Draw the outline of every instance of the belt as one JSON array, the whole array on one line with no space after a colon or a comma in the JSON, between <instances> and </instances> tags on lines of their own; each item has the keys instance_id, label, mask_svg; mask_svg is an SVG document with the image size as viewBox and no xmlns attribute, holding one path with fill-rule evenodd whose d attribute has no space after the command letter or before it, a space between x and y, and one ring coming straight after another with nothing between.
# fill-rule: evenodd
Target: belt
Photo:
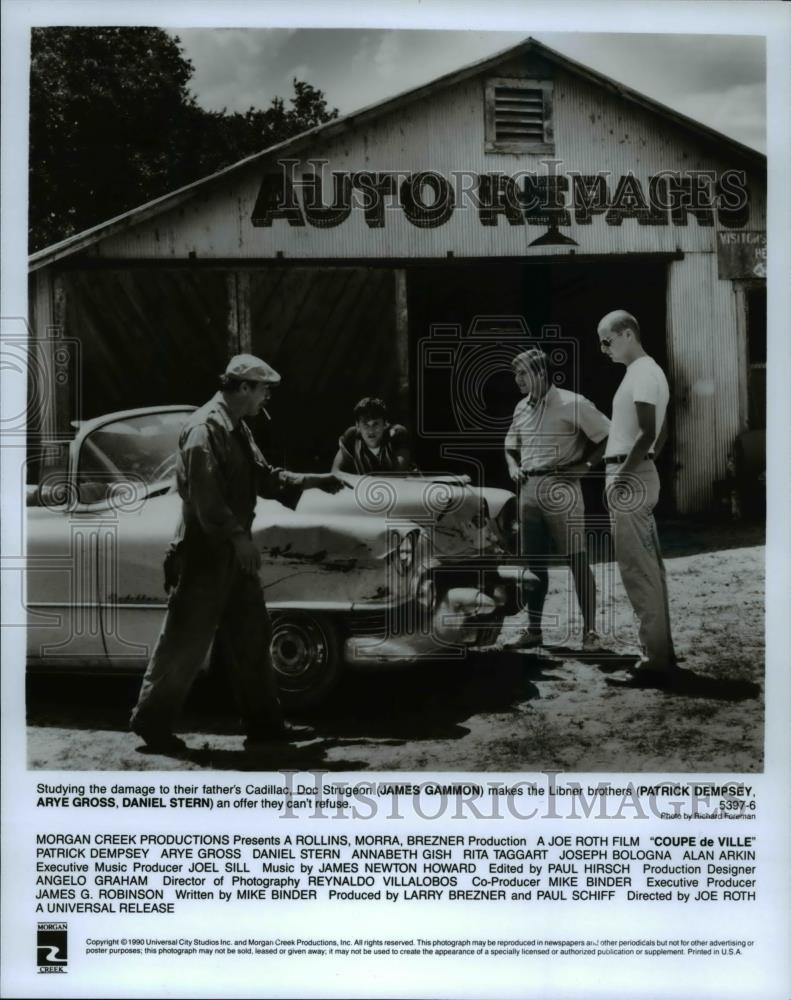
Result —
<instances>
[{"instance_id":1,"label":"belt","mask_svg":"<svg viewBox=\"0 0 791 1000\"><path fill-rule=\"evenodd\" d=\"M620 455L607 456L603 459L605 464L618 464L624 462L628 457L625 453ZM650 452L645 456L645 460L654 460L654 452Z\"/></svg>"},{"instance_id":2,"label":"belt","mask_svg":"<svg viewBox=\"0 0 791 1000\"><path fill-rule=\"evenodd\" d=\"M545 469L523 470L522 475L527 478L539 476L562 474L562 469L554 468L549 468Z\"/></svg>"}]
</instances>

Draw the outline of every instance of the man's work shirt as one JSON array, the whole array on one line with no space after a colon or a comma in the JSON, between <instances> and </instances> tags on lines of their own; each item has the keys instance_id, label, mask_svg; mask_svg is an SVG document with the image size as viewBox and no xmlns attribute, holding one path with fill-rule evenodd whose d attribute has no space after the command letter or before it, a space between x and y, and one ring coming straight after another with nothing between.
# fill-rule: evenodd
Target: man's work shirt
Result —
<instances>
[{"instance_id":1,"label":"man's work shirt","mask_svg":"<svg viewBox=\"0 0 791 1000\"><path fill-rule=\"evenodd\" d=\"M663 371L653 358L646 355L630 363L613 399L612 423L605 457L628 454L640 434L636 403L648 403L655 407L655 432L654 447L663 425L669 398L669 387Z\"/></svg>"},{"instance_id":2,"label":"man's work shirt","mask_svg":"<svg viewBox=\"0 0 791 1000\"><path fill-rule=\"evenodd\" d=\"M581 460L589 442L598 443L608 436L611 422L585 397L552 385L541 400L536 400L529 394L515 406L513 419L505 440L505 450L519 452L521 471L534 471L571 465Z\"/></svg>"},{"instance_id":3,"label":"man's work shirt","mask_svg":"<svg viewBox=\"0 0 791 1000\"><path fill-rule=\"evenodd\" d=\"M339 447L342 458L338 467L339 471L364 475L368 473L398 471L400 467L397 462L398 454L409 453L409 439L407 430L403 425L395 424L386 428L382 438L378 452L371 450L365 443L356 426L348 427L339 440Z\"/></svg>"},{"instance_id":4,"label":"man's work shirt","mask_svg":"<svg viewBox=\"0 0 791 1000\"><path fill-rule=\"evenodd\" d=\"M301 492L298 475L270 466L256 445L248 427L243 420L235 427L222 393L218 392L210 401L191 415L180 436L177 466L177 488L182 500L182 521L177 534L177 540L200 540L214 544L222 543L236 534L247 534L251 528L258 496L276 499L291 507L295 506Z\"/></svg>"}]
</instances>

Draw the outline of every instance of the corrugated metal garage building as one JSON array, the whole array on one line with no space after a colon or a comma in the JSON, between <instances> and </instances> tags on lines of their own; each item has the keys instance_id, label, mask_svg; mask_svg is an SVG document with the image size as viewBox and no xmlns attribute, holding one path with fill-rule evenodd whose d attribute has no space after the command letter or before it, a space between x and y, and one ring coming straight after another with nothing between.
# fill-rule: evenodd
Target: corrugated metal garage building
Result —
<instances>
[{"instance_id":1,"label":"corrugated metal garage building","mask_svg":"<svg viewBox=\"0 0 791 1000\"><path fill-rule=\"evenodd\" d=\"M358 397L381 394L413 432L417 460L424 469L452 469L503 481L502 438L517 396L507 362L534 337L550 348L558 380L590 397L607 412L622 372L600 355L596 321L611 308L625 308L640 318L646 349L667 369L672 391L672 438L661 465L666 497L680 513L708 510L738 433L764 420L766 157L528 39L519 46L388 101L323 126L32 256L30 328L56 354L53 325L79 346L79 378L52 379L52 399L31 411L43 436L68 435L70 418L156 403L204 402L230 353L249 350L264 357L284 375L284 385L275 404L277 440L269 442L271 457L293 468L326 468Z\"/></svg>"}]
</instances>

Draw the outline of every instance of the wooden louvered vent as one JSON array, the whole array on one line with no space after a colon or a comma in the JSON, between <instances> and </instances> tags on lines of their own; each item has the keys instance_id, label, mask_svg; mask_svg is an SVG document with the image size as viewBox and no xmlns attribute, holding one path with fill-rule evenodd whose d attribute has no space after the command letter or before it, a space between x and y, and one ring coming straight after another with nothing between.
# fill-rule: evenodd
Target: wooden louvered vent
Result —
<instances>
[{"instance_id":1,"label":"wooden louvered vent","mask_svg":"<svg viewBox=\"0 0 791 1000\"><path fill-rule=\"evenodd\" d=\"M544 104L542 89L505 87L495 87L494 92L495 114L495 138L496 142L515 143L544 142Z\"/></svg>"},{"instance_id":2,"label":"wooden louvered vent","mask_svg":"<svg viewBox=\"0 0 791 1000\"><path fill-rule=\"evenodd\" d=\"M555 150L552 117L552 81L546 80L519 78L495 78L486 81L485 96L486 150L490 152L504 152L551 153Z\"/></svg>"}]
</instances>

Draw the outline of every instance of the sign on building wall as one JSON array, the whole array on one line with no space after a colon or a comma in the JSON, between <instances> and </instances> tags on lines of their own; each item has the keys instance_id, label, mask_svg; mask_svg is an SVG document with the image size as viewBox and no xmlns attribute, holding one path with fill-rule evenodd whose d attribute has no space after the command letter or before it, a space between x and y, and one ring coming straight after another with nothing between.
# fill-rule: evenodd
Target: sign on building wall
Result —
<instances>
[{"instance_id":1,"label":"sign on building wall","mask_svg":"<svg viewBox=\"0 0 791 1000\"><path fill-rule=\"evenodd\" d=\"M286 220L291 227L335 228L345 222L356 208L362 211L368 229L384 228L388 214L398 216L398 208L415 228L432 229L446 225L457 210L473 210L482 226L497 226L501 219L512 226L537 225L590 225L595 216L603 216L608 227L620 227L625 220L635 220L641 225L686 227L690 216L701 226L737 229L749 220L750 199L745 171L664 171L642 180L632 173L613 178L610 174L554 173L544 176L523 170L516 175L455 171L449 176L433 170L386 172L317 171L315 166L326 167L328 161L311 161L314 172L298 175L298 160L281 160L280 171L264 174L251 217L253 227L271 227L275 220Z\"/></svg>"},{"instance_id":2,"label":"sign on building wall","mask_svg":"<svg viewBox=\"0 0 791 1000\"><path fill-rule=\"evenodd\" d=\"M766 231L746 231L717 231L718 272L720 279L733 279L766 278L767 256Z\"/></svg>"}]
</instances>

